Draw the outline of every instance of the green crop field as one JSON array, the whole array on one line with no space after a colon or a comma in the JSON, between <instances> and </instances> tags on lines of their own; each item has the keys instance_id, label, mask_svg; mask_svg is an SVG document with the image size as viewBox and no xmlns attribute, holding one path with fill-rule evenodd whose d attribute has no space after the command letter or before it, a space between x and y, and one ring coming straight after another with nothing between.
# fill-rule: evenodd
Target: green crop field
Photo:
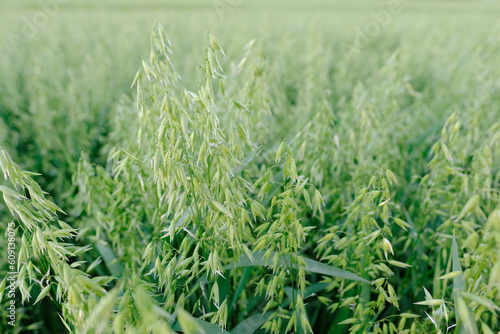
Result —
<instances>
[{"instance_id":1,"label":"green crop field","mask_svg":"<svg viewBox=\"0 0 500 334\"><path fill-rule=\"evenodd\" d=\"M314 333L395 333L488 334L500 332L500 1L189 0L164 1L2 0L0 6L0 167L2 175L0 209L0 333L184 333L189 334Z\"/></svg>"}]
</instances>

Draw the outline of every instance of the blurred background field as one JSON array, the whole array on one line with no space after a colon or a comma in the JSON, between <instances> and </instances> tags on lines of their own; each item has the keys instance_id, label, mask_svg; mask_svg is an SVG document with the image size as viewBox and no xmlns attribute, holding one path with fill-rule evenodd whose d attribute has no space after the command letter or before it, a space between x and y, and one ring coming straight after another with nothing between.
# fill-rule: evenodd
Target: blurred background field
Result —
<instances>
[{"instance_id":1,"label":"blurred background field","mask_svg":"<svg viewBox=\"0 0 500 334\"><path fill-rule=\"evenodd\" d=\"M186 90L197 91L199 75L196 66L204 63L203 46L206 29L218 38L227 55L221 66L232 83L228 90L238 96L245 85L245 77L237 75L236 67L245 54L244 46L254 38L259 51L253 64L265 73L262 101L256 96L251 102L257 106L261 103L273 114L264 121L256 119L250 130L267 153L263 159L269 161L283 139L298 138L293 150L300 151L299 139L316 144L302 170L319 189L332 209L319 219L323 227L305 251L312 258L314 245L329 230L328 218L343 220L358 191L382 165L389 166L400 181L394 190L398 205L393 209L405 220L412 220L415 233L394 232L393 245L403 250L396 259L414 265L412 273L398 279L390 278L400 299L402 312L415 307L413 303L424 299L423 285L437 294L447 290L436 283L447 265L452 231L460 226L454 219L472 194L480 193L484 201L483 210L487 217L498 205L500 144L488 142L499 130L486 134L487 130L500 120L500 1L393 1L398 10L380 18L381 11L388 12L392 1L260 0L168 1L68 0L54 5L55 1L1 0L0 8L0 144L23 169L40 173L35 179L56 203L68 213L67 221L77 227L80 213L74 211L74 178L83 152L91 163L106 167L111 145L121 145L117 123L118 118L124 132L137 130L132 82L143 58L149 59L151 30L156 23L163 24L172 43L172 60ZM431 157L433 144L442 140L441 131L448 117L455 112L460 116L464 134L451 151L456 160L447 167L456 169L423 186L419 182L424 175L432 174ZM19 323L37 333L65 332L52 301L43 300L44 307L27 306L20 311ZM477 172L481 181L490 182L489 191L473 182L476 171L472 161L485 146L491 147L492 157L488 172ZM332 112L332 130L325 130L316 115L323 109L323 97ZM481 227L486 219L478 213L479 224L456 233L462 244L474 230L483 238ZM466 192L453 178L469 173L471 185ZM494 313L479 319L499 330ZM499 283L488 281L483 290L497 292ZM1 206L2 222L10 220L7 208ZM422 320L420 331L434 327L431 322ZM479 271L487 277L490 264L483 264ZM434 206L428 204L430 199L449 204ZM318 333L334 330L317 324ZM492 292L488 298L497 304L500 298ZM433 272L437 262L442 263L439 275ZM446 226L436 234L430 233L446 222ZM300 133L311 122L310 133ZM89 240L83 236L77 241L83 245ZM386 316L398 312L390 308Z\"/></svg>"},{"instance_id":2,"label":"blurred background field","mask_svg":"<svg viewBox=\"0 0 500 334\"><path fill-rule=\"evenodd\" d=\"M253 38L258 39L265 54L270 56L270 66L280 67L286 65L290 70L280 72L297 90L301 84L299 78L308 70L306 60L311 44L320 43L324 54L317 57L329 58L321 69L329 78L334 96L348 95L360 78L369 78L369 64L379 64L399 47L406 48L416 63L407 74L413 79L420 78L434 85L443 84L450 87L450 96L436 102L443 105L433 113L437 119L448 101L455 101L454 96L478 85L474 80L485 73L467 63L470 53L487 46L491 39L497 39L500 8L496 2L476 1L401 1L401 12L391 16L387 27L379 26L377 31L359 51L346 57L345 46L351 47L360 31L375 21L372 13L387 9L391 1L238 1L64 1L54 7L54 1L1 1L0 72L2 76L0 91L0 105L3 122L11 131L5 140L19 152L24 152L19 157L21 163L43 173L47 177L54 176L56 165L70 166L78 160L80 150L89 151L98 158L98 150L105 141L107 123L110 111L123 94L131 96L130 84L143 56L148 57L151 26L156 22L164 24L175 47L174 61L189 89L196 86L196 66L203 59L195 46L202 43L205 29L214 32L228 52L228 66L238 61L244 45ZM448 68L460 62L468 65L460 70ZM40 14L35 25L36 15L44 12L48 9L47 21ZM472 70L475 76L465 76ZM51 192L55 186L47 184ZM334 73L345 73L345 78Z\"/></svg>"}]
</instances>

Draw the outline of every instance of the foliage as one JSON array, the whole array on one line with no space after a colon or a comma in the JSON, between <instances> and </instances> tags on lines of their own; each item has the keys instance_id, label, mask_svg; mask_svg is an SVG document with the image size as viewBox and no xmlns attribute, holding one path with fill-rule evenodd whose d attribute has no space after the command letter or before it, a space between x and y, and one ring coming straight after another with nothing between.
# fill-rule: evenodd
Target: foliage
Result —
<instances>
[{"instance_id":1,"label":"foliage","mask_svg":"<svg viewBox=\"0 0 500 334\"><path fill-rule=\"evenodd\" d=\"M151 51L134 77L128 66L118 79L112 73L121 67L107 59L93 70L83 67L76 72L102 78L100 87L74 80L74 70L65 75L55 64L53 77L39 71L29 80L20 61L4 56L3 63L16 63L0 95L0 165L6 181L0 187L5 204L0 210L6 224L11 221L17 226L16 252L18 307L16 328L2 323L2 332L30 330L45 334L66 331L80 333L423 333L492 333L499 330L500 292L500 136L498 80L498 29L477 30L489 43L467 37L467 44L455 39L441 47L438 33L424 38L425 29L396 33L390 29L344 59L341 46L329 43L326 25L299 23L285 39L269 34L243 43L237 33L223 35L228 49L208 30L198 47L170 40L161 24L155 25L150 37ZM134 92L123 95L113 83L131 82ZM2 315L6 319L6 292L1 295ZM1 256L2 273L9 272L7 258ZM7 238L0 241L0 248L7 254ZM417 49L436 53L436 57L418 53ZM125 41L109 39L119 49ZM4 292L9 283L5 278L0 284ZM121 64L132 62L124 56ZM23 170L39 170L42 175Z\"/></svg>"}]
</instances>

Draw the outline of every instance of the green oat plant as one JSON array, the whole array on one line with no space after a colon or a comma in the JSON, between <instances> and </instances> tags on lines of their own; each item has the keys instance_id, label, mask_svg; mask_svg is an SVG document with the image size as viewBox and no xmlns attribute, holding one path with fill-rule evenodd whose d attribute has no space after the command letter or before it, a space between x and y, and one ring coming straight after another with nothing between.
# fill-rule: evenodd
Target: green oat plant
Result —
<instances>
[{"instance_id":1,"label":"green oat plant","mask_svg":"<svg viewBox=\"0 0 500 334\"><path fill-rule=\"evenodd\" d=\"M277 151L275 164L267 168L264 164L248 168L262 148L251 141L245 129L250 111L244 103L226 98L220 58L225 53L214 36L207 32L205 50L205 65L199 68L204 78L200 83L198 92L176 91L175 85L180 78L169 59L170 46L164 30L160 26L152 35L153 49L148 63L144 62L133 83L137 86L137 104L141 126L138 131L138 144L112 148L110 153L111 171L91 166L83 156L73 183L78 187L75 208L82 217L78 222L79 232L57 218L57 206L45 198L37 183L14 163L2 148L2 169L15 188L2 187L7 206L23 231L19 262L19 289L22 294L22 302L29 301L31 288L36 285L41 289L35 303L50 295L60 305L61 319L70 332L172 332L172 328L188 332L217 332L236 322L257 329L261 327L273 333L296 331L312 332L304 301L310 292L324 289L326 284L313 288L307 286L306 273L315 273L369 284L367 280L347 271L304 257L301 253L302 244L314 226L302 226L297 197L303 196L308 206L318 212L324 204L319 191L298 173L290 145L284 140ZM60 239L76 237L91 241L100 256L82 271L78 269L85 261L71 261L70 258L89 257L89 247L77 247ZM238 321L233 310L241 308L239 304L251 299L264 310L257 321ZM223 125L219 118L214 89L215 81L228 109ZM109 273L92 277L87 274L98 270L102 258ZM244 293L252 283L257 285L255 297ZM274 177L273 169L280 177ZM312 201L308 192L313 192Z\"/></svg>"},{"instance_id":2,"label":"green oat plant","mask_svg":"<svg viewBox=\"0 0 500 334\"><path fill-rule=\"evenodd\" d=\"M322 203L321 195L305 178L298 175L290 145L284 140L277 151L275 162L271 167L252 165L262 148L252 142L246 129L251 112L245 103L227 97L224 78L219 59L224 53L217 39L207 32L205 48L205 66L198 67L202 77L197 93L179 89L176 84L180 78L170 61L170 44L161 26L152 34L153 51L148 62L144 62L134 81L137 88L137 105L141 119L137 145L111 150L110 159L116 162L111 176L101 169L96 171L97 180L87 178L93 168L82 159L83 172L78 174L81 205L92 220L97 216L101 226L95 225L95 231L88 230L91 224L83 223L85 233L93 233L98 240L106 239L109 253L120 254L117 262L129 264L130 270L154 285L166 312L181 316L172 328L190 332L185 326L193 322L181 320L187 313L225 328L241 322L252 323L254 318L246 319L240 317L257 312L259 321L253 323L254 331L261 327L275 333L286 331L312 331L305 308L306 271L369 283L356 275L303 257L299 250L312 226L301 225L296 197L304 195L310 207L320 210ZM235 311L251 300L255 308L239 314L239 320ZM124 242L124 236L109 230L108 226L131 233ZM116 191L127 193L127 202L117 202ZM248 296L248 288L255 283L257 288L255 297ZM98 189L107 182L111 189ZM202 328L215 328L198 321ZM240 68L248 56L249 44ZM125 326L130 320L123 314ZM114 213L120 207L128 210ZM314 193L313 199L309 199L309 191ZM266 316L259 315L260 307ZM150 222L144 228L144 219ZM274 169L279 176L273 176ZM283 165L277 165L283 159Z\"/></svg>"},{"instance_id":3,"label":"green oat plant","mask_svg":"<svg viewBox=\"0 0 500 334\"><path fill-rule=\"evenodd\" d=\"M5 203L2 214L18 226L19 314L18 329L43 332L44 322L26 324L28 318L43 319L40 305L53 307L56 319L71 333L421 333L493 333L499 329L500 225L500 134L498 88L493 78L500 43L493 28L487 46L451 41L446 52L439 47L440 36L417 32L376 37L367 47L373 57L360 53L346 59L319 25L283 39L255 39L231 54L207 31L196 80L183 80L174 67L177 45L172 46L160 24L151 33L151 51L133 81L136 101L126 95L103 112L104 126L66 146L82 130L72 125L62 131L66 142L37 141L34 157L48 151L55 161L24 160L23 164L47 173L59 165L65 171L54 182L19 168L6 152L11 149L19 158L27 144L18 145L8 135L0 152L0 165L7 181L1 185ZM4 116L6 132L33 120ZM442 57L433 58L414 52L415 46L438 52ZM80 116L93 125L100 124L95 110ZM21 116L22 93L16 103L2 102ZM49 199L35 180L48 185L56 200ZM471 68L453 55L462 52ZM289 55L299 47L305 51L298 56ZM72 105L74 93L63 103ZM66 215L53 203L60 201ZM40 137L48 125L37 130Z\"/></svg>"}]
</instances>

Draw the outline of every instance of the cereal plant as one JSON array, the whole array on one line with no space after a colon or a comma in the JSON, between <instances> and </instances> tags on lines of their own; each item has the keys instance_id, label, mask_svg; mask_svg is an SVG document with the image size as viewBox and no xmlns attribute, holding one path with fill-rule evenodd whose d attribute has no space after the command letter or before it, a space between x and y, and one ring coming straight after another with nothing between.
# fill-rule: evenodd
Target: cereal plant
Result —
<instances>
[{"instance_id":1,"label":"cereal plant","mask_svg":"<svg viewBox=\"0 0 500 334\"><path fill-rule=\"evenodd\" d=\"M2 222L0 296L1 331L7 333L383 333L497 333L500 329L500 178L499 21L490 13L499 13L494 4L410 3L388 25L345 56L341 45L360 34L351 24L359 10L346 3L325 4L315 0L308 8L326 8L312 21L300 2L243 3L224 6L210 20L202 4L170 4L172 12L165 13L145 1L141 20L129 10L139 4L107 1L115 16L99 12L94 5L69 4L33 38L11 49L12 33L1 40L0 71L0 168L5 179L0 182ZM259 8L278 9L283 30L273 30L268 16L254 16ZM87 11L107 29L84 28L89 34L76 34L77 25L88 20ZM363 11L383 10L384 3L363 4ZM11 4L6 13L34 11ZM435 17L448 18L439 32ZM122 28L128 20L141 29ZM242 22L251 23L245 31L236 28ZM446 13L452 7L457 16ZM341 21L328 20L330 14Z\"/></svg>"}]
</instances>

